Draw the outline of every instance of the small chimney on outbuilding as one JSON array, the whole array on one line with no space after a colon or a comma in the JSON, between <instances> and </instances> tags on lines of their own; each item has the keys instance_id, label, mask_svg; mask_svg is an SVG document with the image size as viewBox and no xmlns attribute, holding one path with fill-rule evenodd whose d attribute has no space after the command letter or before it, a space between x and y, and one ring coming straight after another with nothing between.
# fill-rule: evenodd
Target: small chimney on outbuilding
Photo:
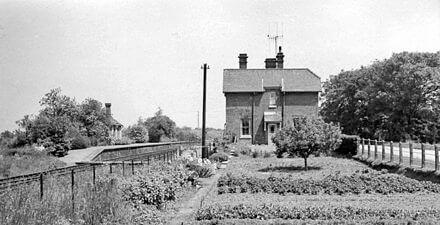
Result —
<instances>
[{"instance_id":1,"label":"small chimney on outbuilding","mask_svg":"<svg viewBox=\"0 0 440 225\"><path fill-rule=\"evenodd\" d=\"M105 103L105 106L106 110L105 108L106 116L109 117L111 116L111 103Z\"/></svg>"},{"instance_id":2,"label":"small chimney on outbuilding","mask_svg":"<svg viewBox=\"0 0 440 225\"><path fill-rule=\"evenodd\" d=\"M283 67L284 59L283 61L284 55L282 52L282 49L280 45L279 47L279 51L276 56L276 64L277 66L275 67L282 69Z\"/></svg>"},{"instance_id":3,"label":"small chimney on outbuilding","mask_svg":"<svg viewBox=\"0 0 440 225\"><path fill-rule=\"evenodd\" d=\"M247 69L247 59L248 57L246 53L240 53L238 57L239 59L239 69Z\"/></svg>"}]
</instances>

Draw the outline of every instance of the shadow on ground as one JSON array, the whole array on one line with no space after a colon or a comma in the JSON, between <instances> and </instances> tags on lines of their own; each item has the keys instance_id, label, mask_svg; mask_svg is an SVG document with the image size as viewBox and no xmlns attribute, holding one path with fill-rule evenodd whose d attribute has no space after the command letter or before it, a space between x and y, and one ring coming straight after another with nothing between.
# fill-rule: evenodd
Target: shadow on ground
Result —
<instances>
[{"instance_id":1,"label":"shadow on ground","mask_svg":"<svg viewBox=\"0 0 440 225\"><path fill-rule=\"evenodd\" d=\"M304 166L274 166L272 167L271 166L258 170L260 172L287 172L285 173L294 172L303 172L304 170ZM311 170L320 170L323 168L316 166L309 166L308 168L309 172Z\"/></svg>"}]
</instances>

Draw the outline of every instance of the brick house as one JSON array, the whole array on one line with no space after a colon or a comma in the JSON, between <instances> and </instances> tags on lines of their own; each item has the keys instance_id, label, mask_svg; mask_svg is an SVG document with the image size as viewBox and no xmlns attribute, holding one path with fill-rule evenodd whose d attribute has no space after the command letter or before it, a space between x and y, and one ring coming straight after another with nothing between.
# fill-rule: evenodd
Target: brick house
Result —
<instances>
[{"instance_id":1,"label":"brick house","mask_svg":"<svg viewBox=\"0 0 440 225\"><path fill-rule=\"evenodd\" d=\"M289 69L283 68L284 60L284 55L279 46L279 52L275 58L267 58L265 61L265 69L247 69L247 54L239 54L239 69L224 69L223 76L223 92L226 98L226 116L225 133L233 138L234 141L256 144L272 144L271 138L277 130L289 123L291 123L295 117L312 116L318 116L318 107L319 93L321 90L321 83L320 78L307 68L295 68Z\"/></svg>"}]
</instances>

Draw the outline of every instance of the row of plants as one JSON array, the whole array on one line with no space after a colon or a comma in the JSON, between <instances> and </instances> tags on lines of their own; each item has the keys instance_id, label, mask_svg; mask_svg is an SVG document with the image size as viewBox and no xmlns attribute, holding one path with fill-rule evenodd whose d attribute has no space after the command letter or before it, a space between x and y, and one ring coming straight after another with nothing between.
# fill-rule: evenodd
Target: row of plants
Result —
<instances>
[{"instance_id":1,"label":"row of plants","mask_svg":"<svg viewBox=\"0 0 440 225\"><path fill-rule=\"evenodd\" d=\"M379 193L383 194L400 193L412 193L422 191L426 191L436 193L440 193L440 184L433 183L428 181L419 181L395 174L373 172L370 170L358 171L350 175L344 175L332 174L318 180L306 179L295 179L288 177L279 177L271 176L267 178L261 178L250 176L244 174L240 175L236 175L229 173L220 177L218 181L218 194L229 193L243 193L247 192L256 193L260 192L284 194L290 193L297 194L309 194L313 195L322 194L337 194L339 195L346 194Z\"/></svg>"},{"instance_id":2,"label":"row of plants","mask_svg":"<svg viewBox=\"0 0 440 225\"><path fill-rule=\"evenodd\" d=\"M426 209L426 208L414 210L400 209L384 209L346 206L340 207L314 206L299 207L295 206L291 207L285 205L271 204L261 204L257 205L253 204L223 205L219 204L215 204L199 209L196 214L196 220L214 220L237 219L252 219L267 220L272 219L295 220L367 220L378 219L382 220L393 219L391 220L401 219L419 221L433 220L440 219L440 210L436 209Z\"/></svg>"}]
</instances>

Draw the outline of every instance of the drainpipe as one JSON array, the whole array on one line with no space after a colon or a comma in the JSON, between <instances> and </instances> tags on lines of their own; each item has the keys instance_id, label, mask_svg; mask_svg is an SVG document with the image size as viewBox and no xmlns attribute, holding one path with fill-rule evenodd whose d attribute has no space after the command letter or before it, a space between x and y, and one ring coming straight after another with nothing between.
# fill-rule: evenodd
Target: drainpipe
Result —
<instances>
[{"instance_id":1,"label":"drainpipe","mask_svg":"<svg viewBox=\"0 0 440 225\"><path fill-rule=\"evenodd\" d=\"M252 100L251 115L251 121L252 119L251 127L251 143L254 144L255 144L254 141L255 143L254 136L254 100L255 92L253 92L252 95Z\"/></svg>"}]
</instances>

